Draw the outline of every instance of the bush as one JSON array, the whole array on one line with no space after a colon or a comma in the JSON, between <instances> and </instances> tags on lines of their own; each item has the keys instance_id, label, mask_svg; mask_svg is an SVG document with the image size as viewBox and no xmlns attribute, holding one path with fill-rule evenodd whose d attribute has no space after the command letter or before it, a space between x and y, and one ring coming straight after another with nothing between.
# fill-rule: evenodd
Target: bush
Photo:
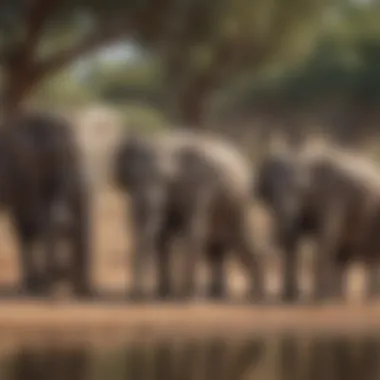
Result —
<instances>
[{"instance_id":1,"label":"bush","mask_svg":"<svg viewBox=\"0 0 380 380\"><path fill-rule=\"evenodd\" d=\"M120 113L122 121L128 129L132 130L136 130L149 133L171 127L168 121L160 111L151 107L143 105L128 104L121 106L117 106L116 108Z\"/></svg>"}]
</instances>

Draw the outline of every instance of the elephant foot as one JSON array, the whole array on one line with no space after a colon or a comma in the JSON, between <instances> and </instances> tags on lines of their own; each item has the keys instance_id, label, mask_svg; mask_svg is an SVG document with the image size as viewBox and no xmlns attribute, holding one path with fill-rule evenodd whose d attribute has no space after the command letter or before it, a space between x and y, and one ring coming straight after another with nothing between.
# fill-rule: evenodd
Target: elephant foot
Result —
<instances>
[{"instance_id":1,"label":"elephant foot","mask_svg":"<svg viewBox=\"0 0 380 380\"><path fill-rule=\"evenodd\" d=\"M312 296L310 300L312 304L321 304L323 303L329 298L328 295L323 294L321 293L317 293Z\"/></svg>"},{"instance_id":2,"label":"elephant foot","mask_svg":"<svg viewBox=\"0 0 380 380\"><path fill-rule=\"evenodd\" d=\"M196 298L197 296L196 292L192 289L184 289L178 293L176 299L179 301L187 302L191 300Z\"/></svg>"},{"instance_id":3,"label":"elephant foot","mask_svg":"<svg viewBox=\"0 0 380 380\"><path fill-rule=\"evenodd\" d=\"M312 300L316 303L339 303L343 301L346 297L344 276L343 278L342 273L339 273L339 277L333 278L324 282L316 283L315 288L314 295L313 293Z\"/></svg>"},{"instance_id":4,"label":"elephant foot","mask_svg":"<svg viewBox=\"0 0 380 380\"><path fill-rule=\"evenodd\" d=\"M379 298L380 298L380 290L378 286L373 286L371 283L370 285L367 289L365 296L366 300L371 301L373 301ZM377 283L376 285L378 285Z\"/></svg>"},{"instance_id":5,"label":"elephant foot","mask_svg":"<svg viewBox=\"0 0 380 380\"><path fill-rule=\"evenodd\" d=\"M22 296L31 297L42 297L47 295L48 293L45 289L39 288L32 287L34 288L30 288L21 287L20 289L20 293Z\"/></svg>"},{"instance_id":6,"label":"elephant foot","mask_svg":"<svg viewBox=\"0 0 380 380\"><path fill-rule=\"evenodd\" d=\"M209 298L213 300L222 300L227 298L227 292L224 286L219 284L213 284L208 290L207 294L207 298Z\"/></svg>"},{"instance_id":7,"label":"elephant foot","mask_svg":"<svg viewBox=\"0 0 380 380\"><path fill-rule=\"evenodd\" d=\"M344 299L344 297L340 295L336 295L330 294L327 295L323 294L318 294L313 297L312 298L311 300L313 304L321 304L319 305L326 304L332 304L341 303Z\"/></svg>"},{"instance_id":8,"label":"elephant foot","mask_svg":"<svg viewBox=\"0 0 380 380\"><path fill-rule=\"evenodd\" d=\"M380 298L380 294L377 292L367 292L366 297L365 295L365 300L370 302L375 301Z\"/></svg>"},{"instance_id":9,"label":"elephant foot","mask_svg":"<svg viewBox=\"0 0 380 380\"><path fill-rule=\"evenodd\" d=\"M77 285L79 286L75 286L73 290L73 294L74 294L76 298L83 299L89 298L93 296L93 292L91 288L89 286L85 285Z\"/></svg>"},{"instance_id":10,"label":"elephant foot","mask_svg":"<svg viewBox=\"0 0 380 380\"><path fill-rule=\"evenodd\" d=\"M282 297L281 297L283 302L291 304L295 303L299 300L300 296L297 282L292 279L286 279L285 283L283 285Z\"/></svg>"},{"instance_id":11,"label":"elephant foot","mask_svg":"<svg viewBox=\"0 0 380 380\"><path fill-rule=\"evenodd\" d=\"M285 292L282 297L282 302L286 304L295 304L299 302L300 301L299 296L300 295L296 292Z\"/></svg>"},{"instance_id":12,"label":"elephant foot","mask_svg":"<svg viewBox=\"0 0 380 380\"><path fill-rule=\"evenodd\" d=\"M154 298L164 301L173 298L173 295L170 287L166 285L164 286L160 286L156 293Z\"/></svg>"},{"instance_id":13,"label":"elephant foot","mask_svg":"<svg viewBox=\"0 0 380 380\"><path fill-rule=\"evenodd\" d=\"M24 280L21 286L20 292L25 295L28 296L41 296L46 294L47 292L46 281L42 281L40 277L34 276L36 277L31 277Z\"/></svg>"},{"instance_id":14,"label":"elephant foot","mask_svg":"<svg viewBox=\"0 0 380 380\"><path fill-rule=\"evenodd\" d=\"M264 292L256 288L249 291L248 291L246 299L251 303L259 304L263 304L265 301L265 296Z\"/></svg>"},{"instance_id":15,"label":"elephant foot","mask_svg":"<svg viewBox=\"0 0 380 380\"><path fill-rule=\"evenodd\" d=\"M131 290L127 296L127 299L132 302L137 303L143 302L145 299L146 298L144 293L139 289L133 289L132 292Z\"/></svg>"},{"instance_id":16,"label":"elephant foot","mask_svg":"<svg viewBox=\"0 0 380 380\"><path fill-rule=\"evenodd\" d=\"M318 304L323 303L329 299L333 296L332 287L327 285L323 283L320 283L316 282L314 292L312 293L311 300L314 303Z\"/></svg>"}]
</instances>

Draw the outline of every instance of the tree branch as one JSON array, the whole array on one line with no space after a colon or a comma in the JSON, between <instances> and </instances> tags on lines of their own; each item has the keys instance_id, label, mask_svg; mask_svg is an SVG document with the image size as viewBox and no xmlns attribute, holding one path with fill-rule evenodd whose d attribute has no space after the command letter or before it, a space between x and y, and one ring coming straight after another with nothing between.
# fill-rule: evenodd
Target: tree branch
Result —
<instances>
[{"instance_id":1,"label":"tree branch","mask_svg":"<svg viewBox=\"0 0 380 380\"><path fill-rule=\"evenodd\" d=\"M80 56L90 53L100 47L116 41L127 35L128 31L126 28L117 28L108 30L96 31L90 34L76 45L68 49L58 53L42 62L36 63L36 70L39 77L45 76L59 69Z\"/></svg>"},{"instance_id":2,"label":"tree branch","mask_svg":"<svg viewBox=\"0 0 380 380\"><path fill-rule=\"evenodd\" d=\"M29 8L27 12L26 19L26 37L24 42L24 46L30 46L34 48L38 42L40 35L40 33L44 25L46 19L51 10L54 6L57 0L34 0Z\"/></svg>"},{"instance_id":3,"label":"tree branch","mask_svg":"<svg viewBox=\"0 0 380 380\"><path fill-rule=\"evenodd\" d=\"M2 60L11 70L13 66L21 66L19 65L28 66L34 59L34 54L40 40L42 30L46 20L51 10L55 4L57 0L36 0L26 9L25 22L25 37L20 43L5 50L3 54Z\"/></svg>"}]
</instances>

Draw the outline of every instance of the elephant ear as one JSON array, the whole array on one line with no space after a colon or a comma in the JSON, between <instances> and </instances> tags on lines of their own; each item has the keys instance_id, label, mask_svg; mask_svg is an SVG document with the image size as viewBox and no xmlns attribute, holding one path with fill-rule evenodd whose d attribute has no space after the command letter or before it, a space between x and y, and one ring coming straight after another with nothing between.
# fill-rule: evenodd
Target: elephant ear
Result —
<instances>
[{"instance_id":1,"label":"elephant ear","mask_svg":"<svg viewBox=\"0 0 380 380\"><path fill-rule=\"evenodd\" d=\"M274 131L271 135L269 139L268 148L268 153L271 154L277 155L278 154L287 153L289 152L290 148L288 141L285 134L279 131Z\"/></svg>"},{"instance_id":2,"label":"elephant ear","mask_svg":"<svg viewBox=\"0 0 380 380\"><path fill-rule=\"evenodd\" d=\"M327 138L320 134L315 133L309 135L302 145L301 149L300 150L301 153L305 153L309 151L314 151L324 149L328 146L328 143Z\"/></svg>"},{"instance_id":3,"label":"elephant ear","mask_svg":"<svg viewBox=\"0 0 380 380\"><path fill-rule=\"evenodd\" d=\"M312 180L311 173L307 164L299 162L299 164L298 162L299 168L297 180L298 184L298 188L303 189L303 191L305 191L310 188L312 184Z\"/></svg>"}]
</instances>

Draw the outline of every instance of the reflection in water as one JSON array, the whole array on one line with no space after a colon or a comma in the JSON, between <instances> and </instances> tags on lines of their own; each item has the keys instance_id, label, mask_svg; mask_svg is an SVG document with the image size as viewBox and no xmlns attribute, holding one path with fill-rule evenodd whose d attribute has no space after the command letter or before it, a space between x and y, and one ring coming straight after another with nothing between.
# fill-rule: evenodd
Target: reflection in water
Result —
<instances>
[{"instance_id":1,"label":"reflection in water","mask_svg":"<svg viewBox=\"0 0 380 380\"><path fill-rule=\"evenodd\" d=\"M155 380L234 380L245 379L284 380L380 380L380 337L375 336L358 338L320 336L312 338L286 334L279 337L246 339L241 341L216 338L209 340L194 339L183 341L170 339L154 342L136 341L125 346L103 351L80 348L57 347L21 348L13 355L2 359L0 369L0 380L79 380L138 379Z\"/></svg>"},{"instance_id":2,"label":"reflection in water","mask_svg":"<svg viewBox=\"0 0 380 380\"><path fill-rule=\"evenodd\" d=\"M11 359L11 370L9 374L9 379L16 380L46 380L54 378L56 380L70 379L75 380L84 379L86 371L86 351L78 349L63 350L55 348L36 351L24 349L19 350Z\"/></svg>"}]
</instances>

